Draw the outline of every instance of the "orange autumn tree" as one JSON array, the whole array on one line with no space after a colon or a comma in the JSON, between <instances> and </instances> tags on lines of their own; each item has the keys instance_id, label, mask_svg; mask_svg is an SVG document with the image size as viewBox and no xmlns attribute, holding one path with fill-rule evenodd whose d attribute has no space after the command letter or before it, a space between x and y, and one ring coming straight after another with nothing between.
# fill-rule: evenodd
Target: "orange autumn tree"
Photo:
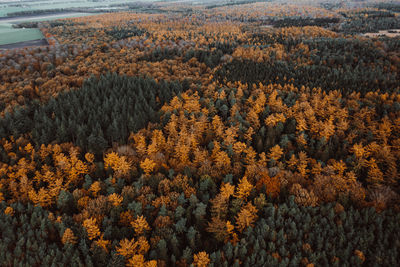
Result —
<instances>
[{"instance_id":1,"label":"orange autumn tree","mask_svg":"<svg viewBox=\"0 0 400 267\"><path fill-rule=\"evenodd\" d=\"M146 239L141 235L136 242L135 239L127 240L129 239L124 239L119 242L119 246L116 247L116 252L121 255L125 257L128 266L156 266L156 261L151 261L145 262L144 256L150 248L150 246Z\"/></svg>"},{"instance_id":2,"label":"orange autumn tree","mask_svg":"<svg viewBox=\"0 0 400 267\"><path fill-rule=\"evenodd\" d=\"M72 230L70 228L66 228L66 229L63 234L61 240L64 245L67 244L75 244L77 242L77 238L74 234Z\"/></svg>"},{"instance_id":3,"label":"orange autumn tree","mask_svg":"<svg viewBox=\"0 0 400 267\"><path fill-rule=\"evenodd\" d=\"M108 196L108 200L112 203L113 206L120 206L123 200L123 197L115 193L112 194Z\"/></svg>"},{"instance_id":4,"label":"orange autumn tree","mask_svg":"<svg viewBox=\"0 0 400 267\"><path fill-rule=\"evenodd\" d=\"M257 207L253 206L250 202L243 206L235 218L238 231L241 232L248 227L254 225L254 223L258 217L257 212Z\"/></svg>"},{"instance_id":5,"label":"orange autumn tree","mask_svg":"<svg viewBox=\"0 0 400 267\"><path fill-rule=\"evenodd\" d=\"M88 234L89 239L92 240L100 236L100 229L98 228L96 219L88 218L90 219L86 219L83 223L83 225L86 230Z\"/></svg>"},{"instance_id":6,"label":"orange autumn tree","mask_svg":"<svg viewBox=\"0 0 400 267\"><path fill-rule=\"evenodd\" d=\"M208 267L210 262L210 261L209 257L207 253L203 251L204 252L200 252L194 255L194 259L193 262L194 266L199 267Z\"/></svg>"},{"instance_id":7,"label":"orange autumn tree","mask_svg":"<svg viewBox=\"0 0 400 267\"><path fill-rule=\"evenodd\" d=\"M111 168L114 172L114 174L117 178L122 177L126 177L129 173L131 169L131 164L127 159L125 156L119 156L116 152L112 152L105 155L104 160L104 164L105 168Z\"/></svg>"},{"instance_id":8,"label":"orange autumn tree","mask_svg":"<svg viewBox=\"0 0 400 267\"><path fill-rule=\"evenodd\" d=\"M243 200L247 199L251 192L254 187L247 179L247 177L242 177L244 178L240 179L239 183L236 189L235 196L236 197Z\"/></svg>"},{"instance_id":9,"label":"orange autumn tree","mask_svg":"<svg viewBox=\"0 0 400 267\"><path fill-rule=\"evenodd\" d=\"M140 166L143 170L146 175L150 175L150 173L152 173L156 166L156 163L152 160L148 158L146 158L146 159L140 162Z\"/></svg>"},{"instance_id":10,"label":"orange autumn tree","mask_svg":"<svg viewBox=\"0 0 400 267\"><path fill-rule=\"evenodd\" d=\"M146 231L150 230L150 227L147 222L143 215L142 216L138 216L135 220L131 222L131 226L134 228L136 235L140 235L144 233Z\"/></svg>"},{"instance_id":11,"label":"orange autumn tree","mask_svg":"<svg viewBox=\"0 0 400 267\"><path fill-rule=\"evenodd\" d=\"M267 172L263 172L265 173L262 173L260 179L257 181L256 186L257 190L261 190L264 185L265 187L265 189L268 194L273 197L277 197L279 195L281 186L280 180L278 175L271 177L269 176Z\"/></svg>"},{"instance_id":12,"label":"orange autumn tree","mask_svg":"<svg viewBox=\"0 0 400 267\"><path fill-rule=\"evenodd\" d=\"M207 231L214 234L215 238L219 241L227 242L229 241L235 244L238 240L237 234L234 231L234 227L229 220L227 220L229 201L230 197L234 195L235 187L228 183L223 183L220 188L220 192L214 199L210 200L211 204L211 222L208 223Z\"/></svg>"}]
</instances>

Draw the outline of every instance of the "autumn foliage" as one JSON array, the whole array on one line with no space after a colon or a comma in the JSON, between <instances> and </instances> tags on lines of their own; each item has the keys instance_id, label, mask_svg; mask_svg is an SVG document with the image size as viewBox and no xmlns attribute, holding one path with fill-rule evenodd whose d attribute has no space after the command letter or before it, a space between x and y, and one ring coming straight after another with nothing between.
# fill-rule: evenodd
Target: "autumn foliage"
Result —
<instances>
[{"instance_id":1,"label":"autumn foliage","mask_svg":"<svg viewBox=\"0 0 400 267\"><path fill-rule=\"evenodd\" d=\"M0 51L0 256L8 267L20 261L33 266L50 265L58 260L68 266L244 266L256 265L269 266L368 265L395 265L399 244L390 239L399 225L400 130L399 37L374 39L341 33L353 25L347 20L362 13L389 16L369 10L358 10L346 20L346 29L331 24L343 17L341 11L321 6L291 5L245 1L210 6L157 2L138 12L109 13L42 23L41 30L56 41L48 46ZM8 230L21 229L21 234Z\"/></svg>"}]
</instances>

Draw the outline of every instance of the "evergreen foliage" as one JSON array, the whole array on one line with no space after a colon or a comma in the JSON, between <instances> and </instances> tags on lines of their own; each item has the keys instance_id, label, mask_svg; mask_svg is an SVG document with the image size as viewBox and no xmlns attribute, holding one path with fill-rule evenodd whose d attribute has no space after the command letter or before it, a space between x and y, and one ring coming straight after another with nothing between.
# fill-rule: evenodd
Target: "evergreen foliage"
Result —
<instances>
[{"instance_id":1,"label":"evergreen foliage","mask_svg":"<svg viewBox=\"0 0 400 267\"><path fill-rule=\"evenodd\" d=\"M268 62L256 62L249 60L241 60L235 59L231 62L223 65L217 72L216 78L220 81L239 81L252 84L273 82L281 84L292 83L296 86L320 87L324 90L341 90L344 95L355 91L364 94L370 91L395 92L399 91L399 73L388 69L387 66L390 60L384 52L376 47L373 42L354 39L334 38L296 39L258 35L254 36L268 47L275 40L279 43L283 44L286 51L290 51L300 43L308 46L308 49L313 52L309 55L301 53L289 54L288 59L280 60L273 57ZM399 39L387 40L394 45L387 46L392 51L398 50ZM311 60L310 64L298 64L297 61L302 61L306 56Z\"/></svg>"},{"instance_id":2,"label":"evergreen foliage","mask_svg":"<svg viewBox=\"0 0 400 267\"><path fill-rule=\"evenodd\" d=\"M296 27L311 26L315 26L326 27L331 25L329 24L334 24L339 23L340 19L338 18L314 18L316 19L308 18L283 18L285 19L277 20L273 21L272 25L275 27L290 27L294 26Z\"/></svg>"},{"instance_id":3,"label":"evergreen foliage","mask_svg":"<svg viewBox=\"0 0 400 267\"><path fill-rule=\"evenodd\" d=\"M124 39L135 36L140 36L145 34L146 32L145 30L141 29L134 25L130 25L130 27L124 28L114 27L111 29L106 31L107 34L111 36L114 40L119 40Z\"/></svg>"},{"instance_id":4,"label":"evergreen foliage","mask_svg":"<svg viewBox=\"0 0 400 267\"><path fill-rule=\"evenodd\" d=\"M234 266L239 260L243 266L298 266L306 261L318 265L357 266L396 266L400 251L400 236L397 230L400 226L400 215L389 209L378 214L372 207L359 210L349 205L344 211L335 211L335 205L331 203L316 207L301 207L296 204L291 196L285 201L280 203L269 203L263 208L260 218L254 226L246 229L243 237L236 245L229 242L225 244L205 238L198 238L198 233L204 231L201 226L189 227L182 231L175 230L179 226L163 228L164 238L159 241L155 249L148 252L152 259L165 261L169 265L180 259L185 259L189 262L193 261L192 252L206 251L210 256L212 266ZM49 220L49 213L41 208L30 205L16 204L11 205L15 211L13 216L4 214L5 202L0 204L0 259L3 265L10 266L18 262L32 266L49 265L56 263L66 265L78 265L111 266L108 264L118 264L112 266L123 266L122 257L111 251L112 257L107 257L103 249L88 246L89 240L84 236L84 231L72 221L63 218L63 223ZM101 226L114 234L108 237L118 244L120 238L129 236L127 229L119 226L110 219ZM72 229L80 241L75 244L62 244L58 241L67 227ZM197 215L188 215L193 205L185 205L186 220L194 220Z\"/></svg>"},{"instance_id":5,"label":"evergreen foliage","mask_svg":"<svg viewBox=\"0 0 400 267\"><path fill-rule=\"evenodd\" d=\"M100 154L114 142L125 143L130 132L135 132L146 126L148 122L157 122L159 118L159 110L163 104L179 93L189 88L183 88L179 82L168 82L162 81L158 83L152 79L121 76L109 73L97 79L92 78L85 82L81 89L63 93L52 99L45 105L40 105L36 102L23 108L16 108L13 113L7 113L4 118L0 120L2 137L13 135L17 137L24 134L32 133L32 138L35 144L48 144L54 141L59 143L72 142L85 150Z\"/></svg>"}]
</instances>

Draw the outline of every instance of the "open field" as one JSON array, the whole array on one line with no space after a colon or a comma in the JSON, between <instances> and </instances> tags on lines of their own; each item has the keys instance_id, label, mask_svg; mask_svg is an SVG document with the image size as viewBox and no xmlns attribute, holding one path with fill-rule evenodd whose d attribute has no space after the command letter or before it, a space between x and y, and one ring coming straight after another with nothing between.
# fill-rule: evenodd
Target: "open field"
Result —
<instances>
[{"instance_id":1,"label":"open field","mask_svg":"<svg viewBox=\"0 0 400 267\"><path fill-rule=\"evenodd\" d=\"M0 45L10 44L15 43L33 40L43 39L43 36L39 29L17 29L13 28L11 24L6 23L2 23L1 25L0 23Z\"/></svg>"}]
</instances>

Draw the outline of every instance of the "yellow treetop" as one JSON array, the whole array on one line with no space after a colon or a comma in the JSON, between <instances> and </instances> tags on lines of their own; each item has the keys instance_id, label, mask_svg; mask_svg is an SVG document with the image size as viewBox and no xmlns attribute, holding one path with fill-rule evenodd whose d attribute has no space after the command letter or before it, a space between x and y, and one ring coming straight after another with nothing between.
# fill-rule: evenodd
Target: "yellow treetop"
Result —
<instances>
[{"instance_id":1,"label":"yellow treetop","mask_svg":"<svg viewBox=\"0 0 400 267\"><path fill-rule=\"evenodd\" d=\"M229 168L231 163L231 161L227 153L223 151L219 151L215 156L215 163L217 168Z\"/></svg>"},{"instance_id":2,"label":"yellow treetop","mask_svg":"<svg viewBox=\"0 0 400 267\"><path fill-rule=\"evenodd\" d=\"M42 189L41 187L37 193L34 189L33 189L29 191L29 197L31 201L35 203L35 205L39 205L43 207L47 207L52 205L53 201L49 193L49 191L42 187Z\"/></svg>"},{"instance_id":3,"label":"yellow treetop","mask_svg":"<svg viewBox=\"0 0 400 267\"><path fill-rule=\"evenodd\" d=\"M90 186L89 191L91 191L93 195L93 196L97 196L97 194L101 189L100 182L98 181L96 181Z\"/></svg>"},{"instance_id":4,"label":"yellow treetop","mask_svg":"<svg viewBox=\"0 0 400 267\"><path fill-rule=\"evenodd\" d=\"M146 144L146 140L144 136L139 134L137 134L133 136L133 138L135 142L135 146L136 150L139 154L140 155L144 155L146 152L147 148Z\"/></svg>"},{"instance_id":5,"label":"yellow treetop","mask_svg":"<svg viewBox=\"0 0 400 267\"><path fill-rule=\"evenodd\" d=\"M89 163L93 163L95 158L94 159L94 155L91 153L87 153L85 154L85 158Z\"/></svg>"},{"instance_id":6,"label":"yellow treetop","mask_svg":"<svg viewBox=\"0 0 400 267\"><path fill-rule=\"evenodd\" d=\"M28 143L24 148L25 151L29 154L31 154L32 151L34 151L34 149L32 145L30 144L32 143Z\"/></svg>"},{"instance_id":7,"label":"yellow treetop","mask_svg":"<svg viewBox=\"0 0 400 267\"><path fill-rule=\"evenodd\" d=\"M73 232L70 228L67 228L64 232L61 240L64 245L68 243L71 244L75 244L77 239Z\"/></svg>"},{"instance_id":8,"label":"yellow treetop","mask_svg":"<svg viewBox=\"0 0 400 267\"><path fill-rule=\"evenodd\" d=\"M105 168L111 168L114 172L117 177L125 176L128 175L131 168L131 164L128 161L125 156L121 156L121 158L116 152L112 152L110 153L109 153L105 156L104 161Z\"/></svg>"},{"instance_id":9,"label":"yellow treetop","mask_svg":"<svg viewBox=\"0 0 400 267\"><path fill-rule=\"evenodd\" d=\"M269 158L274 159L272 160L278 161L281 157L283 153L283 151L280 147L279 145L276 145L270 149L270 153L268 154Z\"/></svg>"},{"instance_id":10,"label":"yellow treetop","mask_svg":"<svg viewBox=\"0 0 400 267\"><path fill-rule=\"evenodd\" d=\"M383 174L381 170L379 168L374 158L372 158L367 162L368 168L368 176L367 181L373 184L377 184L378 183L383 182Z\"/></svg>"},{"instance_id":11,"label":"yellow treetop","mask_svg":"<svg viewBox=\"0 0 400 267\"><path fill-rule=\"evenodd\" d=\"M354 144L352 148L352 150L355 155L358 159L363 158L365 158L369 156L369 153L367 149L363 147L364 146L360 143L361 144Z\"/></svg>"},{"instance_id":12,"label":"yellow treetop","mask_svg":"<svg viewBox=\"0 0 400 267\"><path fill-rule=\"evenodd\" d=\"M84 226L88 234L89 239L91 240L96 238L100 236L100 230L96 224L97 224L95 217L94 219L91 218L84 220L83 226Z\"/></svg>"},{"instance_id":13,"label":"yellow treetop","mask_svg":"<svg viewBox=\"0 0 400 267\"><path fill-rule=\"evenodd\" d=\"M238 155L245 151L246 147L247 147L245 143L241 142L235 142L233 145L233 149L235 153L236 154Z\"/></svg>"},{"instance_id":14,"label":"yellow treetop","mask_svg":"<svg viewBox=\"0 0 400 267\"><path fill-rule=\"evenodd\" d=\"M314 176L320 174L322 171L322 166L320 162L317 162L313 163L311 172Z\"/></svg>"},{"instance_id":15,"label":"yellow treetop","mask_svg":"<svg viewBox=\"0 0 400 267\"><path fill-rule=\"evenodd\" d=\"M332 164L333 169L338 173L338 175L342 176L347 167L346 168L346 164L341 160L339 161L334 161Z\"/></svg>"},{"instance_id":16,"label":"yellow treetop","mask_svg":"<svg viewBox=\"0 0 400 267\"><path fill-rule=\"evenodd\" d=\"M153 171L156 166L156 163L152 160L148 158L144 159L146 160L140 162L140 167L142 168L146 175L148 175Z\"/></svg>"},{"instance_id":17,"label":"yellow treetop","mask_svg":"<svg viewBox=\"0 0 400 267\"><path fill-rule=\"evenodd\" d=\"M123 256L128 259L129 258L134 256L135 255L139 254L143 255L147 253L150 248L150 246L146 239L142 236L143 237L139 237L138 241L135 242L134 237L130 240L126 239L126 238L120 241L119 246L120 247L116 247L116 249L117 253Z\"/></svg>"},{"instance_id":18,"label":"yellow treetop","mask_svg":"<svg viewBox=\"0 0 400 267\"><path fill-rule=\"evenodd\" d=\"M136 254L136 255L129 259L127 265L129 267L156 267L157 265L157 261L153 260L149 261L145 261L145 260L144 256L140 254Z\"/></svg>"},{"instance_id":19,"label":"yellow treetop","mask_svg":"<svg viewBox=\"0 0 400 267\"><path fill-rule=\"evenodd\" d=\"M238 135L238 127L234 127L232 126L227 129L226 128L224 142L228 145L234 144Z\"/></svg>"},{"instance_id":20,"label":"yellow treetop","mask_svg":"<svg viewBox=\"0 0 400 267\"><path fill-rule=\"evenodd\" d=\"M223 138L224 136L223 137L224 130L224 126L219 116L217 115L216 114L213 118L212 122L212 126L214 131L216 135L217 136Z\"/></svg>"},{"instance_id":21,"label":"yellow treetop","mask_svg":"<svg viewBox=\"0 0 400 267\"><path fill-rule=\"evenodd\" d=\"M11 207L7 207L4 212L7 216L8 215L13 216L14 212L14 209Z\"/></svg>"},{"instance_id":22,"label":"yellow treetop","mask_svg":"<svg viewBox=\"0 0 400 267\"><path fill-rule=\"evenodd\" d=\"M134 228L137 235L139 235L143 233L147 230L150 230L150 228L146 220L143 215L142 216L138 216L133 222L131 222L132 227Z\"/></svg>"},{"instance_id":23,"label":"yellow treetop","mask_svg":"<svg viewBox=\"0 0 400 267\"><path fill-rule=\"evenodd\" d=\"M253 224L256 220L258 216L257 215L257 208L250 203L249 202L246 206L242 207L240 211L236 217L235 216L238 231L241 232L245 229L250 226L253 226Z\"/></svg>"},{"instance_id":24,"label":"yellow treetop","mask_svg":"<svg viewBox=\"0 0 400 267\"><path fill-rule=\"evenodd\" d=\"M136 247L134 239L130 240L126 239L121 240L119 244L119 247L116 248L117 253L125 257L126 258L128 258L134 255L136 250Z\"/></svg>"},{"instance_id":25,"label":"yellow treetop","mask_svg":"<svg viewBox=\"0 0 400 267\"><path fill-rule=\"evenodd\" d=\"M194 266L199 267L207 267L209 265L210 261L209 257L207 253L203 251L204 252L200 252L194 255L194 260L193 262Z\"/></svg>"},{"instance_id":26,"label":"yellow treetop","mask_svg":"<svg viewBox=\"0 0 400 267\"><path fill-rule=\"evenodd\" d=\"M240 179L238 187L236 189L235 197L239 198L240 199L245 199L249 196L251 192L254 187L250 182L249 183L246 176L241 179Z\"/></svg>"},{"instance_id":27,"label":"yellow treetop","mask_svg":"<svg viewBox=\"0 0 400 267\"><path fill-rule=\"evenodd\" d=\"M231 243L235 245L238 241L239 240L238 237L237 233L234 232L234 225L232 225L230 221L227 221L226 224L226 230L229 238L224 241L226 242L230 241Z\"/></svg>"},{"instance_id":28,"label":"yellow treetop","mask_svg":"<svg viewBox=\"0 0 400 267\"><path fill-rule=\"evenodd\" d=\"M304 177L305 177L309 170L307 168L309 159L308 159L307 155L304 151L300 151L298 155L299 158L297 168L300 174Z\"/></svg>"},{"instance_id":29,"label":"yellow treetop","mask_svg":"<svg viewBox=\"0 0 400 267\"><path fill-rule=\"evenodd\" d=\"M234 192L235 186L234 186L229 183L223 183L221 186L220 192L222 196L222 197L227 199L234 194Z\"/></svg>"},{"instance_id":30,"label":"yellow treetop","mask_svg":"<svg viewBox=\"0 0 400 267\"><path fill-rule=\"evenodd\" d=\"M98 245L96 246L98 246L102 248L107 252L108 252L108 248L106 248L110 245L110 241L108 240L104 240L103 237L104 239L104 234L101 234L100 238L94 242Z\"/></svg>"},{"instance_id":31,"label":"yellow treetop","mask_svg":"<svg viewBox=\"0 0 400 267\"><path fill-rule=\"evenodd\" d=\"M54 153L53 158L54 156L55 164L66 176L67 180L67 184L71 183L74 184L78 183L82 179L85 174L89 173L88 166L78 158L78 153L75 149L71 149L69 157L60 152L60 148L56 145L53 149Z\"/></svg>"},{"instance_id":32,"label":"yellow treetop","mask_svg":"<svg viewBox=\"0 0 400 267\"><path fill-rule=\"evenodd\" d=\"M306 131L308 128L306 120L303 118L296 118L296 130L300 132L302 131Z\"/></svg>"},{"instance_id":33,"label":"yellow treetop","mask_svg":"<svg viewBox=\"0 0 400 267\"><path fill-rule=\"evenodd\" d=\"M115 193L112 194L108 196L108 200L112 203L113 206L120 206L123 200L123 197Z\"/></svg>"}]
</instances>

